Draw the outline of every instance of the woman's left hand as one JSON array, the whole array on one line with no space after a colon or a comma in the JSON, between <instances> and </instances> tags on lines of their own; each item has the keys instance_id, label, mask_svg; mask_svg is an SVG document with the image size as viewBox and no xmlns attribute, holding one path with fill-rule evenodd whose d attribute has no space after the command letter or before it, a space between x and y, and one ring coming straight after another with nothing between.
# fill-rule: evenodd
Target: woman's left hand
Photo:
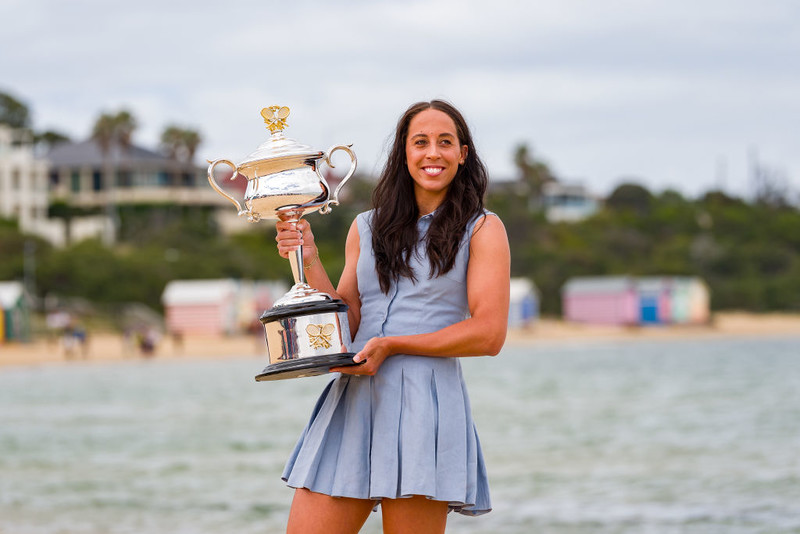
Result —
<instances>
[{"instance_id":1,"label":"woman's left hand","mask_svg":"<svg viewBox=\"0 0 800 534\"><path fill-rule=\"evenodd\" d=\"M388 338L373 337L369 340L361 351L356 354L353 359L354 362L365 362L359 365L331 368L330 372L339 372L343 374L358 375L367 375L371 376L375 375L385 359L392 354Z\"/></svg>"}]
</instances>

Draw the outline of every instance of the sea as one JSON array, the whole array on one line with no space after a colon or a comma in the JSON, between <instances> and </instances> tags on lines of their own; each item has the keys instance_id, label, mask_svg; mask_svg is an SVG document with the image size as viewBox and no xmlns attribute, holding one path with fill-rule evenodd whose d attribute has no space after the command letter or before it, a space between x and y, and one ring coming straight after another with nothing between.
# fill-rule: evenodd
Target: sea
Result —
<instances>
[{"instance_id":1,"label":"sea","mask_svg":"<svg viewBox=\"0 0 800 534\"><path fill-rule=\"evenodd\" d=\"M448 533L524 534L685 533L800 533L800 333L780 336L607 341L581 340L506 346L498 357L466 358L462 361L490 479L494 511L481 517L448 516ZM329 376L256 383L253 378L267 363L258 358L232 355L222 359L180 358L17 366L0 369L0 534L238 534L283 532L293 492L279 479L284 463ZM363 533L381 533L380 512L370 516Z\"/></svg>"}]
</instances>

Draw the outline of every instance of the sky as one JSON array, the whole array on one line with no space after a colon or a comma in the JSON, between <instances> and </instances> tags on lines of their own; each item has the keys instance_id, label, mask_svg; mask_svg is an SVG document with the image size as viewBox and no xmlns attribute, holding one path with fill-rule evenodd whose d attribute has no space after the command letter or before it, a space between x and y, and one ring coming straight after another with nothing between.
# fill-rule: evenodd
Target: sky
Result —
<instances>
[{"instance_id":1,"label":"sky","mask_svg":"<svg viewBox=\"0 0 800 534\"><path fill-rule=\"evenodd\" d=\"M128 109L139 121L133 142L155 150L165 125L198 129L204 140L197 153L198 162L222 158L241 161L269 137L259 113L262 107L281 104L292 108L286 135L319 150L352 142L361 173L379 173L397 121L411 103L443 97L462 110L493 180L515 179L514 148L523 143L564 182L583 185L602 196L624 182L637 182L657 192L673 188L690 197L718 187L743 197L753 193L753 169L758 167L799 195L800 191L800 3L795 0L414 0L400 1L292 0L224 1L0 0L0 92L9 93L29 105L35 130L60 130L78 141L88 137L99 114Z\"/></svg>"}]
</instances>

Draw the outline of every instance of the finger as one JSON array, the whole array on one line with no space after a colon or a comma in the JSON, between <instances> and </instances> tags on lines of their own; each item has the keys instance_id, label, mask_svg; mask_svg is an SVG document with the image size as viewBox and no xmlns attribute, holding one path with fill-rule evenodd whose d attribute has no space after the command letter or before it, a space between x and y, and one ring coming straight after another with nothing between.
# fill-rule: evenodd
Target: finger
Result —
<instances>
[{"instance_id":1,"label":"finger","mask_svg":"<svg viewBox=\"0 0 800 534\"><path fill-rule=\"evenodd\" d=\"M296 227L296 223L293 222L279 221L276 223L276 227L278 231L293 231L297 229Z\"/></svg>"},{"instance_id":2,"label":"finger","mask_svg":"<svg viewBox=\"0 0 800 534\"><path fill-rule=\"evenodd\" d=\"M339 372L345 374L353 375L357 375L372 374L370 369L366 367L367 362L366 359L362 360L360 364L358 361L357 363L354 356L354 361L357 365L348 366L331 368L329 372Z\"/></svg>"},{"instance_id":3,"label":"finger","mask_svg":"<svg viewBox=\"0 0 800 534\"><path fill-rule=\"evenodd\" d=\"M346 367L340 367L330 368L329 372L338 372L342 374L353 375L360 375L365 373L358 372L355 367L348 366Z\"/></svg>"}]
</instances>

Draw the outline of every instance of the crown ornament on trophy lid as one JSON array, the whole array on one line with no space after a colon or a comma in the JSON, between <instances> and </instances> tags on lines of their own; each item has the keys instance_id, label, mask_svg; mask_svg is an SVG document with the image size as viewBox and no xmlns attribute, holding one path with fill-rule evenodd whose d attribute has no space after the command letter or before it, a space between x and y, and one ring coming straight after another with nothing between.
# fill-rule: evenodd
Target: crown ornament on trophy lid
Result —
<instances>
[{"instance_id":1,"label":"crown ornament on trophy lid","mask_svg":"<svg viewBox=\"0 0 800 534\"><path fill-rule=\"evenodd\" d=\"M273 134L277 132L282 131L287 127L286 119L290 113L290 109L285 106L270 106L261 110L261 114L267 127Z\"/></svg>"},{"instance_id":2,"label":"crown ornament on trophy lid","mask_svg":"<svg viewBox=\"0 0 800 534\"><path fill-rule=\"evenodd\" d=\"M339 204L338 196L341 189L355 172L357 161L350 145L335 145L326 152L316 150L284 135L290 110L287 106L269 106L260 111L271 136L238 165L227 159L209 160L208 181L215 191L235 205L239 216L246 216L247 221L280 220L296 223L306 214L318 211L324 214L330 212L332 206ZM270 364L256 379L261 381L326 373L331 366L352 365L351 341L345 303L311 287L305 281L302 246L288 256L295 283L288 293L276 301L272 308L261 315L260 320L264 326ZM351 159L350 168L332 193L320 169L322 163L332 168L331 155L339 150L345 152ZM220 187L213 174L218 164L233 168L232 180L242 176L248 180L242 203Z\"/></svg>"}]
</instances>

